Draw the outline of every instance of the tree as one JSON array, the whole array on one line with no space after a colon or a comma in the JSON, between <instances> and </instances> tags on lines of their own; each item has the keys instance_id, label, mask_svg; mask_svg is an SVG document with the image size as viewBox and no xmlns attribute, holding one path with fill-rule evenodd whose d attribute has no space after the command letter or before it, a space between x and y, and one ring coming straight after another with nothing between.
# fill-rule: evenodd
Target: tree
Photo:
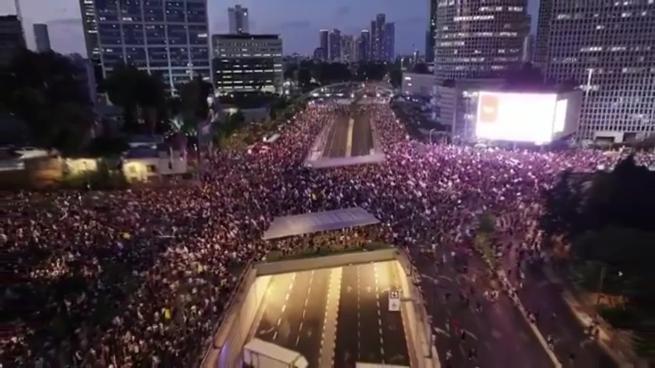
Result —
<instances>
[{"instance_id":1,"label":"tree","mask_svg":"<svg viewBox=\"0 0 655 368\"><path fill-rule=\"evenodd\" d=\"M370 80L381 80L387 72L386 65L381 63L360 63L357 68L356 79L361 81Z\"/></svg>"},{"instance_id":2,"label":"tree","mask_svg":"<svg viewBox=\"0 0 655 368\"><path fill-rule=\"evenodd\" d=\"M389 71L389 77L391 85L395 88L399 88L401 86L402 82L402 72L400 68L398 67L391 67Z\"/></svg>"},{"instance_id":3,"label":"tree","mask_svg":"<svg viewBox=\"0 0 655 368\"><path fill-rule=\"evenodd\" d=\"M180 113L185 125L189 125L195 127L201 122L206 121L209 117L209 104L208 106L207 98L212 95L212 85L202 80L202 77L197 77L186 83L179 88L180 94Z\"/></svg>"},{"instance_id":4,"label":"tree","mask_svg":"<svg viewBox=\"0 0 655 368\"><path fill-rule=\"evenodd\" d=\"M552 189L545 194L546 207L547 211L545 215L541 218L541 224L547 235L564 234L568 237L574 233L578 227L579 215L579 209L582 203L582 199L578 191L575 190L576 184L573 178L573 173L569 170L563 172Z\"/></svg>"},{"instance_id":5,"label":"tree","mask_svg":"<svg viewBox=\"0 0 655 368\"><path fill-rule=\"evenodd\" d=\"M157 125L161 122L162 113L165 108L165 88L159 76L153 76L131 65L120 64L116 67L104 81L103 88L108 94L110 101L114 104L122 107L123 111L125 124L123 128L127 133L154 133Z\"/></svg>"},{"instance_id":6,"label":"tree","mask_svg":"<svg viewBox=\"0 0 655 368\"><path fill-rule=\"evenodd\" d=\"M79 77L79 70L70 59L54 52L38 54L24 49L5 70L0 71L0 107L26 122L35 144L48 148L56 148L65 153L77 152L82 148L93 124L93 115L90 98L85 81Z\"/></svg>"},{"instance_id":7,"label":"tree","mask_svg":"<svg viewBox=\"0 0 655 368\"><path fill-rule=\"evenodd\" d=\"M651 264L655 256L655 224L652 220L655 209L655 173L642 166L637 166L631 155L619 163L611 173L602 172L594 174L591 180L573 180L572 173L565 173L562 180L546 194L546 214L542 221L548 232L562 232L570 239L575 273L582 285L594 292L622 296L626 304L619 309L603 309L601 314L618 327L634 329L640 342L655 317L655 270ZM642 354L650 351L642 345Z\"/></svg>"},{"instance_id":8,"label":"tree","mask_svg":"<svg viewBox=\"0 0 655 368\"><path fill-rule=\"evenodd\" d=\"M427 64L423 63L418 63L412 67L412 73L426 74L430 74Z\"/></svg>"}]
</instances>

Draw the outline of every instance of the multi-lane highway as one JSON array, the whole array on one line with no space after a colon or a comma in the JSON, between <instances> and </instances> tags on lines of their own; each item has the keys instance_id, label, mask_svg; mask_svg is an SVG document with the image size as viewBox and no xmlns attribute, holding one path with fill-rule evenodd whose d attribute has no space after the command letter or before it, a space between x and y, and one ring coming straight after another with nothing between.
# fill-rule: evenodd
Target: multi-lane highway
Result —
<instances>
[{"instance_id":1,"label":"multi-lane highway","mask_svg":"<svg viewBox=\"0 0 655 368\"><path fill-rule=\"evenodd\" d=\"M354 366L355 362L382 363L404 365L409 365L409 360L401 316L399 312L389 312L388 307L388 296L390 289L400 289L400 283L394 272L391 261L382 263L354 265L344 267L341 288L341 293L337 327L337 337L335 355L335 366L344 367Z\"/></svg>"},{"instance_id":2,"label":"multi-lane highway","mask_svg":"<svg viewBox=\"0 0 655 368\"><path fill-rule=\"evenodd\" d=\"M261 306L261 317L254 335L259 338L299 352L306 357L311 367L316 367L328 357L333 360L333 366L344 367L354 367L356 362L380 363L410 365L401 312L389 312L388 307L389 290L400 289L400 279L392 262L381 262L346 266L341 268L321 269L273 276ZM330 296L336 300L333 317L326 307ZM329 293L329 283L337 280L339 293ZM336 332L330 337L327 327L336 320Z\"/></svg>"},{"instance_id":3,"label":"multi-lane highway","mask_svg":"<svg viewBox=\"0 0 655 368\"><path fill-rule=\"evenodd\" d=\"M256 336L262 339L302 353L307 359L311 366L316 367L320 358L321 340L324 322L327 291L330 269L319 269L310 271L278 275L272 277L263 302L263 313L256 332Z\"/></svg>"},{"instance_id":4,"label":"multi-lane highway","mask_svg":"<svg viewBox=\"0 0 655 368\"><path fill-rule=\"evenodd\" d=\"M341 157L348 157L369 155L373 147L373 141L369 116L366 112L352 111L350 114L339 114L333 124L328 134L324 149L323 156L332 158Z\"/></svg>"}]
</instances>

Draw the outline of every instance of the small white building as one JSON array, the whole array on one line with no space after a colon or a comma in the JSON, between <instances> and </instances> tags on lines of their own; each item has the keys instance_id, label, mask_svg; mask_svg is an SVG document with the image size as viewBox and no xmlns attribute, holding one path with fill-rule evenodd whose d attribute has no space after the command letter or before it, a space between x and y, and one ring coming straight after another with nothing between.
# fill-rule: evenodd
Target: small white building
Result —
<instances>
[{"instance_id":1,"label":"small white building","mask_svg":"<svg viewBox=\"0 0 655 368\"><path fill-rule=\"evenodd\" d=\"M122 170L125 177L128 182L144 182L163 177L168 176L182 175L188 172L187 156L184 152L162 149L164 147L159 147L159 149L154 149L147 147L138 147L130 150L125 154L122 163Z\"/></svg>"}]
</instances>

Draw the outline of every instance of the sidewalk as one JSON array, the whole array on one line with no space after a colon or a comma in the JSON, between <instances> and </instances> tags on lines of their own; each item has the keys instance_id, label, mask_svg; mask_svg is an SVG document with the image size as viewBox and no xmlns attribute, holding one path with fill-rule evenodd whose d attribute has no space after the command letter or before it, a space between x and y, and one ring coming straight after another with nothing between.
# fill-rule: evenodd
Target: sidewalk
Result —
<instances>
[{"instance_id":1,"label":"sidewalk","mask_svg":"<svg viewBox=\"0 0 655 368\"><path fill-rule=\"evenodd\" d=\"M508 275L503 271L497 271L499 279L509 284L515 290L518 297L515 301L527 322L533 330L533 332L556 365L564 367L601 368L613 368L618 366L607 353L586 338L584 331L586 324L581 324L563 299L561 285L549 281L541 270L533 267L521 267L526 278L521 282L516 268L517 262L517 252L509 251L496 260L503 270L512 269L512 274ZM546 342L550 336L553 340L553 349L551 350ZM534 316L535 323L530 323L529 315ZM521 283L523 287L519 289Z\"/></svg>"},{"instance_id":2,"label":"sidewalk","mask_svg":"<svg viewBox=\"0 0 655 368\"><path fill-rule=\"evenodd\" d=\"M648 368L648 364L644 359L640 359L632 350L631 341L626 341L627 335L621 331L618 331L601 319L599 326L598 346L620 367ZM589 325L592 321L595 313L595 307L589 304L590 300L582 301L579 294L566 287L565 283L556 273L548 263L542 267L544 275L551 283L555 284L562 285L563 289L562 294L562 299L579 323L585 326Z\"/></svg>"}]
</instances>

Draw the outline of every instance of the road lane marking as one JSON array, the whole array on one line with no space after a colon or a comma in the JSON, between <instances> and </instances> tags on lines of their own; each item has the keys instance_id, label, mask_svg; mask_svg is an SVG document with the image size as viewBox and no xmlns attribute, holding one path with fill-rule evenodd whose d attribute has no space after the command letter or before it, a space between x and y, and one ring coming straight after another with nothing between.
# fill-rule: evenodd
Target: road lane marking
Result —
<instances>
[{"instance_id":1,"label":"road lane marking","mask_svg":"<svg viewBox=\"0 0 655 368\"><path fill-rule=\"evenodd\" d=\"M375 294L377 311L379 316L381 315L380 302L380 296L378 284L378 280L377 263L373 264ZM380 316L378 319L378 328L380 345L381 351L383 351L384 343L384 338L382 328L382 320ZM384 353L381 357L383 364L384 362Z\"/></svg>"},{"instance_id":2,"label":"road lane marking","mask_svg":"<svg viewBox=\"0 0 655 368\"><path fill-rule=\"evenodd\" d=\"M351 157L352 155L353 134L354 126L354 120L355 119L351 118L349 119L347 136L346 147L346 152L345 156L347 157Z\"/></svg>"},{"instance_id":3,"label":"road lane marking","mask_svg":"<svg viewBox=\"0 0 655 368\"><path fill-rule=\"evenodd\" d=\"M282 308L282 313L284 313L286 309L287 305L285 303Z\"/></svg>"}]
</instances>

